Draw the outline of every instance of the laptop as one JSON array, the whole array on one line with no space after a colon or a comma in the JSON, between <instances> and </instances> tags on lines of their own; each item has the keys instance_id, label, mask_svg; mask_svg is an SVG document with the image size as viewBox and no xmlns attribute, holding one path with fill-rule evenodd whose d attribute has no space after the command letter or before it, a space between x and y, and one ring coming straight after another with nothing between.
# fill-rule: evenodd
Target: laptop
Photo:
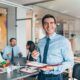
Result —
<instances>
[{"instance_id":1,"label":"laptop","mask_svg":"<svg viewBox=\"0 0 80 80\"><path fill-rule=\"evenodd\" d=\"M18 62L20 66L26 66L26 57L14 57L14 64L17 65L18 65Z\"/></svg>"}]
</instances>

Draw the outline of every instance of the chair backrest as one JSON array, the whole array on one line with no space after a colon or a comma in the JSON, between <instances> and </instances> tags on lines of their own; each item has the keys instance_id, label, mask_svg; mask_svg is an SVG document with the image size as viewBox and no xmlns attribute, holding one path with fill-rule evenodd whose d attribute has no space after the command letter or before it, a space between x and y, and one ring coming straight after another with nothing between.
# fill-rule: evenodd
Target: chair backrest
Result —
<instances>
[{"instance_id":1,"label":"chair backrest","mask_svg":"<svg viewBox=\"0 0 80 80\"><path fill-rule=\"evenodd\" d=\"M75 64L73 68L73 72L72 77L77 79L80 80L80 64L78 63L79 64Z\"/></svg>"},{"instance_id":2,"label":"chair backrest","mask_svg":"<svg viewBox=\"0 0 80 80\"><path fill-rule=\"evenodd\" d=\"M3 56L3 52L0 52L2 56Z\"/></svg>"}]
</instances>

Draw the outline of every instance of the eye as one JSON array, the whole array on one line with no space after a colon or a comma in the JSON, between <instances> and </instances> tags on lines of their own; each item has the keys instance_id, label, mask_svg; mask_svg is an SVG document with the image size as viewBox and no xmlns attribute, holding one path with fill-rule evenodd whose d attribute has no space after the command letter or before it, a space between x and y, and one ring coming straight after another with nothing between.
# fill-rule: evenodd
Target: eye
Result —
<instances>
[{"instance_id":1,"label":"eye","mask_svg":"<svg viewBox=\"0 0 80 80\"><path fill-rule=\"evenodd\" d=\"M44 22L44 26L48 25L48 23L46 22Z\"/></svg>"},{"instance_id":2,"label":"eye","mask_svg":"<svg viewBox=\"0 0 80 80\"><path fill-rule=\"evenodd\" d=\"M52 24L54 24L54 22L49 23Z\"/></svg>"}]
</instances>

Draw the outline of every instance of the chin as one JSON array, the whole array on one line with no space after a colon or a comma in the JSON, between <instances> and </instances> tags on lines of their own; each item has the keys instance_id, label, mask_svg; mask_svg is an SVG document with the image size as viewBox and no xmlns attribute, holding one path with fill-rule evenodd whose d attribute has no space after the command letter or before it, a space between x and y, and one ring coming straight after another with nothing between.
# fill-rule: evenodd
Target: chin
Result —
<instances>
[{"instance_id":1,"label":"chin","mask_svg":"<svg viewBox=\"0 0 80 80\"><path fill-rule=\"evenodd\" d=\"M48 32L48 34L53 34L55 32Z\"/></svg>"}]
</instances>

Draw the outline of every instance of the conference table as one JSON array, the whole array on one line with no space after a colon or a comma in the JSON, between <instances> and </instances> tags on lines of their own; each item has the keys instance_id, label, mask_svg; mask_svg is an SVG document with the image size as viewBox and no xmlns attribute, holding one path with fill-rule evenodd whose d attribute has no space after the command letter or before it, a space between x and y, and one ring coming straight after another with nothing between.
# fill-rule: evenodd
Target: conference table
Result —
<instances>
[{"instance_id":1,"label":"conference table","mask_svg":"<svg viewBox=\"0 0 80 80\"><path fill-rule=\"evenodd\" d=\"M16 69L10 72L6 72L0 73L0 80L20 80L21 79L30 77L39 73L38 71L37 71L33 73L28 73L19 71L21 70Z\"/></svg>"}]
</instances>

